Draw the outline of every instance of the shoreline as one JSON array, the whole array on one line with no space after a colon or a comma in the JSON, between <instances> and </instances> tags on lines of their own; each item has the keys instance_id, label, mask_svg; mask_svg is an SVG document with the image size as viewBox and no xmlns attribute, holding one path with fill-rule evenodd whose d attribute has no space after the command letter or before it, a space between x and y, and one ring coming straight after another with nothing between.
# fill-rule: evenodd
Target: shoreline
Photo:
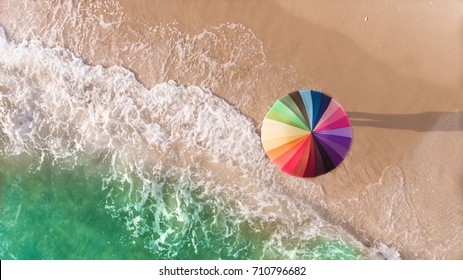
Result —
<instances>
[{"instance_id":1,"label":"shoreline","mask_svg":"<svg viewBox=\"0 0 463 280\"><path fill-rule=\"evenodd\" d=\"M402 4L395 3L386 9L381 3L367 4L354 8L351 3L335 4L314 1L306 3L307 7L319 10L321 15L311 11L305 16L300 14L303 3L250 1L223 2L210 12L210 1L175 2L170 3L143 1L134 2L120 1L122 12L127 15L124 23L120 25L120 32L130 34L137 30L142 35L155 34L147 40L162 49L155 57L161 59L172 45L167 36L173 36L175 42L182 42L194 55L206 50L215 55L215 60L226 64L228 57L222 55L232 50L234 46L226 45L208 49L208 42L198 38L202 31L219 26L214 34L220 41L231 36L236 44L243 33L250 39L243 45L251 53L252 63L247 63L246 52L233 70L213 69L214 77L196 77L191 73L182 73L181 67L163 73L156 61L148 65L140 52L132 61L130 52L118 53L118 48L124 45L123 37L110 37L111 33L104 28L94 27L106 35L94 51L88 45L76 50L72 38L64 38L64 46L81 55L86 63L93 65L120 65L134 72L143 85L148 88L167 77L174 79L180 84L204 86L252 119L257 128L270 105L279 97L294 90L311 87L333 96L347 111L353 123L353 144L345 162L330 174L315 179L310 182L320 186L322 191L301 192L297 185L299 181L281 176L280 180L289 180L288 195L300 196L332 220L349 228L367 244L378 242L397 246L403 258L463 258L463 236L454 233L456 229L463 229L463 220L458 209L463 209L463 195L460 191L463 180L457 167L462 161L454 156L461 151L463 125L462 121L463 101L461 95L462 85L455 77L459 64L446 64L458 51L454 39L442 38L449 45L430 50L428 44L421 48L419 39L435 40L436 32L427 35L424 31L414 38L408 36L417 30L427 12L425 4L407 4L402 14L393 15ZM208 61L195 59L187 61L177 60L183 53L174 53L171 65L178 63L202 73L196 64ZM446 6L435 2L434 25L450 25L443 17ZM394 26L408 26L403 35L391 38L387 16ZM163 23L167 26L177 20L176 28L153 31L148 28ZM238 32L220 26L228 21L244 25ZM411 227L418 230L410 238L402 234ZM446 191L436 200L435 185ZM426 72L425 65L435 65L439 59L445 61ZM262 15L250 17L255 9L265 11ZM413 14L411 8L424 8L423 13ZM361 43L367 44L373 49L366 52ZM461 7L456 3L451 18ZM410 40L403 45L399 43L405 36ZM415 16L412 22L406 17L407 13ZM234 84L238 81L245 81L241 87ZM441 210L446 213L445 219L439 214ZM388 56L392 61L388 63L383 62ZM1 25L9 26L7 18ZM368 14L367 20L359 15ZM161 73L153 77L149 73ZM453 74L447 76L439 71ZM252 84L254 78L261 79ZM263 47L262 51L252 49ZM205 17L206 10L210 17Z\"/></svg>"}]
</instances>

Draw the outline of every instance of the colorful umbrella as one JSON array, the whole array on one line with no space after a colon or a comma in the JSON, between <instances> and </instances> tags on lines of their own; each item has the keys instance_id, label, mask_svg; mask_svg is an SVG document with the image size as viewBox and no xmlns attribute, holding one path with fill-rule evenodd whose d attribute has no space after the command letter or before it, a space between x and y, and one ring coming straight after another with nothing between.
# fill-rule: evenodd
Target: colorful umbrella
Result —
<instances>
[{"instance_id":1,"label":"colorful umbrella","mask_svg":"<svg viewBox=\"0 0 463 280\"><path fill-rule=\"evenodd\" d=\"M288 94L276 101L270 109L264 119L261 131L261 138L265 152L275 165L288 174L300 177L315 177L329 172L341 163L346 156L350 147L352 136L351 124L345 111L337 102L330 97L320 92L307 90L302 90Z\"/></svg>"}]
</instances>

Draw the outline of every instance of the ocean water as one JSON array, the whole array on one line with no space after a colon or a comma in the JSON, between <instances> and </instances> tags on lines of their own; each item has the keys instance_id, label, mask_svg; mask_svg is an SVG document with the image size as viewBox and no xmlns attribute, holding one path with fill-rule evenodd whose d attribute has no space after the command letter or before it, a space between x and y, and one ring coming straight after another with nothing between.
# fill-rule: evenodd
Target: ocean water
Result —
<instances>
[{"instance_id":1,"label":"ocean water","mask_svg":"<svg viewBox=\"0 0 463 280\"><path fill-rule=\"evenodd\" d=\"M3 198L0 234L1 242L0 255L1 259L262 259L273 259L286 258L284 248L273 248L267 244L272 231L272 225L264 225L261 229L254 228L252 221L238 220L215 204L212 197L204 197L199 193L173 183L163 185L157 193L162 203L153 203L162 214L157 214L142 210L134 219L121 208L116 213L108 211L105 201L109 198L112 189L122 187L115 181L102 190L103 176L82 166L67 170L54 167L47 163L42 164L41 170L36 172L22 171L23 161L12 164L10 159L8 163L2 162L3 190ZM322 259L356 259L359 253L357 248L342 241L320 237L297 245L285 244L299 250L300 254L295 258ZM152 225L142 228L140 223L148 223ZM177 214L181 214L182 219L178 219Z\"/></svg>"}]
</instances>

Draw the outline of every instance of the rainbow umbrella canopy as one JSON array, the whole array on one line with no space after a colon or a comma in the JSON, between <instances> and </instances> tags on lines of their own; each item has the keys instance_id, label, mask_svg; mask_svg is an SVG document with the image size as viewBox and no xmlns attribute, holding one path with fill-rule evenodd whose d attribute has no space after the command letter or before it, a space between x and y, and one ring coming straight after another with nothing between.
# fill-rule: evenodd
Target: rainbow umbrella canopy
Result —
<instances>
[{"instance_id":1,"label":"rainbow umbrella canopy","mask_svg":"<svg viewBox=\"0 0 463 280\"><path fill-rule=\"evenodd\" d=\"M351 145L352 135L351 125L347 114L341 106L330 97L320 92L307 90L299 90L282 97L273 104L264 119L261 131L261 138L265 152L272 162L281 170L291 175L301 177L315 177L326 173L332 170L341 163L346 156Z\"/></svg>"}]
</instances>

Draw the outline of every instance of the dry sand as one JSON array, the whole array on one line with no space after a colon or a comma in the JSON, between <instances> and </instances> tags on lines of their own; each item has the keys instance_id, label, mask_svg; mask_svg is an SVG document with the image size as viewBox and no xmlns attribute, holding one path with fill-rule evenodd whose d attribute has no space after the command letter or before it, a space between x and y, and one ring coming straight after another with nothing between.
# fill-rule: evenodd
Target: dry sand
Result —
<instances>
[{"instance_id":1,"label":"dry sand","mask_svg":"<svg viewBox=\"0 0 463 280\"><path fill-rule=\"evenodd\" d=\"M173 79L182 84L197 84L197 78L179 71L163 72L156 68L159 63L147 64L145 57L129 60L117 49L118 43L137 29L135 36L149 36L153 31L146 27L175 23L179 32L194 35L228 22L241 24L249 28L263 47L265 59L257 55L241 62L243 66L232 76L221 72L223 82L203 79L201 84L234 105L258 125L275 99L286 93L299 89L318 89L332 96L348 111L353 127L353 144L348 156L341 166L328 174L312 180L324 189L319 195L307 194L306 200L329 220L342 225L367 245L383 243L397 247L403 258L426 258L463 259L463 62L462 20L463 4L457 1L262 1L252 0L218 1L214 0L182 1L121 0L122 13L126 15L126 20L115 34L108 32L98 44L97 51L80 45L71 37L63 39L67 47L80 54L90 63L110 65L121 64L135 71L138 78L148 87L157 82ZM248 75L258 75L260 82L242 88L248 91L239 91L229 85L235 81L245 81ZM7 29L14 21L5 17L0 22ZM296 185L288 191L302 196ZM271 66L255 68L256 62ZM197 61L191 60L189 65L194 68ZM220 48L216 49L217 58L221 56ZM156 34L161 45L164 38ZM152 73L163 73L157 77Z\"/></svg>"}]
</instances>

